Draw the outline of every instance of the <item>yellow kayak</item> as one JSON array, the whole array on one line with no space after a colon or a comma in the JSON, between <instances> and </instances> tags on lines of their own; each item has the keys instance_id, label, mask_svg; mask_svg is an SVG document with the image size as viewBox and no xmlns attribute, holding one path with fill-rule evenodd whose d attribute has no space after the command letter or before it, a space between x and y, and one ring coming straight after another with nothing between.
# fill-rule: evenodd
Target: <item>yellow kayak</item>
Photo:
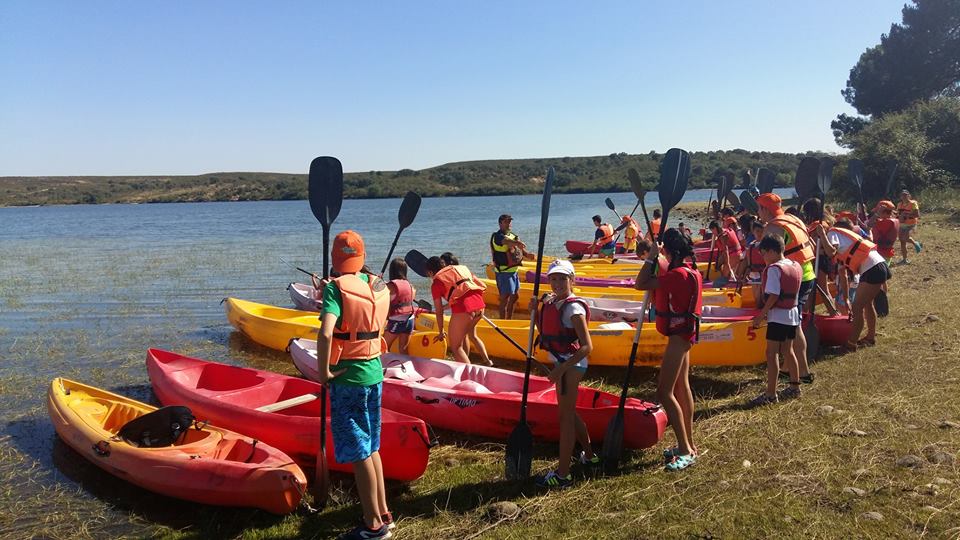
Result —
<instances>
[{"instance_id":1,"label":"yellow kayak","mask_svg":"<svg viewBox=\"0 0 960 540\"><path fill-rule=\"evenodd\" d=\"M737 293L732 289L704 289L703 294L703 305L710 305L739 308L745 305L752 308L753 292L747 287L743 287L743 295ZM596 298L605 298L625 300L642 301L644 296L644 291L623 287L598 287L574 286L573 293L578 296ZM481 279L487 286L483 293L484 301L488 307L499 306L499 294L495 280L487 279ZM520 283L518 300L515 307L515 311L526 311L531 297L534 285L530 283ZM550 291L549 284L541 283L541 289L543 293Z\"/></svg>"},{"instance_id":2,"label":"yellow kayak","mask_svg":"<svg viewBox=\"0 0 960 540\"><path fill-rule=\"evenodd\" d=\"M120 430L129 421L156 410L155 407L100 389L62 378L55 378L50 385L47 403L49 416L58 435L66 444L95 465L122 479L157 493L206 504L261 508L281 515L296 510L307 481L303 472L286 454L257 440L208 424L198 429L189 426L171 446L138 447L118 437Z\"/></svg>"},{"instance_id":3,"label":"yellow kayak","mask_svg":"<svg viewBox=\"0 0 960 540\"><path fill-rule=\"evenodd\" d=\"M612 264L608 262L596 261L584 262L582 261L574 265L578 276L622 278L635 278L640 271L641 265L622 261ZM521 275L528 271L535 271L536 265L536 261L524 260L521 265ZM702 274L706 272L707 267L709 263L705 262L697 262L697 268ZM545 272L550 263L545 260L542 266L542 271ZM488 276L492 269L492 264L488 272ZM713 271L715 265L711 265L711 271Z\"/></svg>"},{"instance_id":4,"label":"yellow kayak","mask_svg":"<svg viewBox=\"0 0 960 540\"><path fill-rule=\"evenodd\" d=\"M282 351L286 350L290 340L297 338L307 338L316 340L320 324L319 313L289 309L232 298L225 298L224 303L227 318L231 325L257 343L266 347Z\"/></svg>"},{"instance_id":5,"label":"yellow kayak","mask_svg":"<svg viewBox=\"0 0 960 540\"><path fill-rule=\"evenodd\" d=\"M705 366L737 366L758 364L765 361L765 328L753 329L750 320L730 323L706 323L701 325L699 343L691 348L691 364ZM635 329L601 329L601 323L590 322L590 331L594 352L589 359L590 365L615 366L627 366ZM644 324L638 346L636 362L645 365L659 365L668 339L656 331L654 323ZM484 320L477 325L478 336L483 340L489 354L498 358L521 361L525 360L524 355L499 334ZM506 320L500 319L493 322L518 343L526 343L529 330L529 320ZM436 330L435 316L431 314L419 314L416 319L415 329L426 331ZM551 364L544 351L538 350L536 358L540 363Z\"/></svg>"}]
</instances>

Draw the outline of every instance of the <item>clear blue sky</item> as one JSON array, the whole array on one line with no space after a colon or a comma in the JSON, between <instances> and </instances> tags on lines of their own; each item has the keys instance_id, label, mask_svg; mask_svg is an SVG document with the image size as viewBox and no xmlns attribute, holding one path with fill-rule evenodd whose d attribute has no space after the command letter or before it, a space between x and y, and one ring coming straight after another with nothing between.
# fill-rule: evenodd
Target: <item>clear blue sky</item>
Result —
<instances>
[{"instance_id":1,"label":"clear blue sky","mask_svg":"<svg viewBox=\"0 0 960 540\"><path fill-rule=\"evenodd\" d=\"M640 153L677 146L692 150L837 151L828 124L837 113L853 111L840 96L851 66L899 17L904 0L718 1L512 1L262 2L202 1L128 2L7 0L0 3L0 175L50 175L192 174L222 171L305 172L316 155L338 155L347 171L418 169L461 160Z\"/></svg>"}]
</instances>

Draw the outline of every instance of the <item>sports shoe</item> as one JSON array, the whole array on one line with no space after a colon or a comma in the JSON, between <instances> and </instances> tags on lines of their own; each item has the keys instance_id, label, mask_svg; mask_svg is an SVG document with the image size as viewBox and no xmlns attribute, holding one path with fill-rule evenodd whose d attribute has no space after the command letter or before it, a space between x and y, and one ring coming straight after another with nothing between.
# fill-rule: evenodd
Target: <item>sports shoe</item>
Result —
<instances>
[{"instance_id":1,"label":"sports shoe","mask_svg":"<svg viewBox=\"0 0 960 540\"><path fill-rule=\"evenodd\" d=\"M599 456L595 454L592 458L587 458L585 451L581 451L578 460L580 465L593 467L601 465L601 460Z\"/></svg>"},{"instance_id":2,"label":"sports shoe","mask_svg":"<svg viewBox=\"0 0 960 540\"><path fill-rule=\"evenodd\" d=\"M393 518L392 513L388 512L381 515L381 520L386 526L387 524L388 529L392 531L396 528L396 524Z\"/></svg>"},{"instance_id":3,"label":"sports shoe","mask_svg":"<svg viewBox=\"0 0 960 540\"><path fill-rule=\"evenodd\" d=\"M800 379L801 383L806 384L813 384L815 376L812 372L804 376L801 376ZM788 371L779 371L778 376L778 380L786 382L789 382L790 376Z\"/></svg>"},{"instance_id":4,"label":"sports shoe","mask_svg":"<svg viewBox=\"0 0 960 540\"><path fill-rule=\"evenodd\" d=\"M906 265L910 264L910 261L905 258L902 258L899 262L898 264L901 265Z\"/></svg>"},{"instance_id":5,"label":"sports shoe","mask_svg":"<svg viewBox=\"0 0 960 540\"><path fill-rule=\"evenodd\" d=\"M373 540L388 539L392 537L392 534L385 523L379 529L369 529L363 523L350 531L343 534L338 537L338 540Z\"/></svg>"},{"instance_id":6,"label":"sports shoe","mask_svg":"<svg viewBox=\"0 0 960 540\"><path fill-rule=\"evenodd\" d=\"M795 383L797 384L792 385L778 393L778 401L784 401L799 398L801 394L799 387L799 383Z\"/></svg>"},{"instance_id":7,"label":"sports shoe","mask_svg":"<svg viewBox=\"0 0 960 540\"><path fill-rule=\"evenodd\" d=\"M573 483L572 475L568 474L566 477L562 477L552 470L545 475L537 478L536 483L538 486L548 488L556 488L563 489L571 486Z\"/></svg>"},{"instance_id":8,"label":"sports shoe","mask_svg":"<svg viewBox=\"0 0 960 540\"><path fill-rule=\"evenodd\" d=\"M916 253L920 253L922 249L922 245L919 241L915 241L914 246Z\"/></svg>"},{"instance_id":9,"label":"sports shoe","mask_svg":"<svg viewBox=\"0 0 960 540\"><path fill-rule=\"evenodd\" d=\"M778 399L777 395L769 396L763 393L757 397L751 400L747 404L748 408L753 408L778 403Z\"/></svg>"}]
</instances>

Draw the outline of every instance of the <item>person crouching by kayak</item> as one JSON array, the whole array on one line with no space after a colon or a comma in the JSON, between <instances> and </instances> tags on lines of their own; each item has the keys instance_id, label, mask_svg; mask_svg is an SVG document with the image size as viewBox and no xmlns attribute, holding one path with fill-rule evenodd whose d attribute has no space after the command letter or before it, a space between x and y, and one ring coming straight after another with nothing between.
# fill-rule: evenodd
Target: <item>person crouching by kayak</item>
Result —
<instances>
[{"instance_id":1,"label":"person crouching by kayak","mask_svg":"<svg viewBox=\"0 0 960 540\"><path fill-rule=\"evenodd\" d=\"M773 235L767 235L760 240L758 246L766 264L762 277L762 287L764 302L759 313L753 320L753 328L759 328L766 318L767 323L766 338L767 382L766 391L749 402L748 406L755 407L775 403L782 400L800 397L799 365L792 346L800 324L800 314L797 308L798 298L803 271L799 264L783 256L784 246L782 239ZM778 395L777 390L778 379L781 373L779 360L782 360L782 367L789 376L789 387Z\"/></svg>"},{"instance_id":2,"label":"person crouching by kayak","mask_svg":"<svg viewBox=\"0 0 960 540\"><path fill-rule=\"evenodd\" d=\"M610 224L602 222L602 218L598 215L594 215L592 219L596 228L595 235L595 239L589 249L588 253L593 254L598 253L604 257L613 257L615 249L614 232Z\"/></svg>"},{"instance_id":3,"label":"person crouching by kayak","mask_svg":"<svg viewBox=\"0 0 960 540\"><path fill-rule=\"evenodd\" d=\"M434 341L442 341L448 337L444 329L443 301L448 303L451 311L449 327L450 331L448 344L456 360L469 365L469 339L476 347L485 365L492 365L483 342L476 333L476 326L481 319L485 305L483 293L486 287L484 283L475 277L467 267L459 264L448 265L439 257L429 257L427 264L427 274L432 280L431 291L434 302L438 334Z\"/></svg>"},{"instance_id":4,"label":"person crouching by kayak","mask_svg":"<svg viewBox=\"0 0 960 540\"><path fill-rule=\"evenodd\" d=\"M660 250L657 244L653 243L636 280L635 289L652 291L656 299L656 330L669 338L661 365L657 390L657 394L677 438L677 447L664 452L666 471L678 471L695 464L698 452L693 440L692 429L694 401L689 381L690 350L698 335L699 319L702 309L702 278L699 272L683 263L686 258L693 256L693 245L676 229L667 229L663 235L663 249L669 265L661 276L655 276Z\"/></svg>"},{"instance_id":5,"label":"person crouching by kayak","mask_svg":"<svg viewBox=\"0 0 960 540\"><path fill-rule=\"evenodd\" d=\"M332 270L339 275L324 286L320 328L317 347L319 382L328 386L330 401L330 423L334 445L334 455L337 462L352 464L363 514L361 525L340 537L351 539L388 538L393 520L387 505L382 464L380 456L382 368L380 356L386 349L382 335L390 308L389 290L383 281L376 276L362 272L365 257L363 238L357 233L348 229L334 237L332 249Z\"/></svg>"},{"instance_id":6,"label":"person crouching by kayak","mask_svg":"<svg viewBox=\"0 0 960 540\"><path fill-rule=\"evenodd\" d=\"M855 351L859 347L875 345L876 337L877 314L873 302L888 279L892 277L890 270L882 255L878 252L874 243L854 232L852 223L846 219L840 219L829 231L819 226L816 231L827 254L852 273L861 275L851 309L853 315L851 334L844 346L845 351ZM867 334L861 339L860 334L866 324ZM846 284L842 284L842 289L846 289ZM845 274L841 273L845 281Z\"/></svg>"},{"instance_id":7,"label":"person crouching by kayak","mask_svg":"<svg viewBox=\"0 0 960 540\"><path fill-rule=\"evenodd\" d=\"M535 480L540 487L565 488L573 483L570 468L576 442L583 448L578 461L583 465L596 466L601 462L593 452L585 423L576 411L579 384L588 368L588 357L592 350L592 343L588 328L590 313L586 302L572 294L575 275L573 264L565 260L554 260L547 272L553 294L545 294L539 309L536 324L539 335L539 347L547 352L554 365L548 377L556 386L560 430L558 467ZM536 300L531 299L530 310L534 310Z\"/></svg>"},{"instance_id":8,"label":"person crouching by kayak","mask_svg":"<svg viewBox=\"0 0 960 540\"><path fill-rule=\"evenodd\" d=\"M408 354L408 341L414 327L415 303L416 290L407 279L407 265L403 258L395 258L389 263L389 281L387 285L390 292L390 309L387 322L385 339L388 351L394 342L399 339L398 351L402 354Z\"/></svg>"},{"instance_id":9,"label":"person crouching by kayak","mask_svg":"<svg viewBox=\"0 0 960 540\"><path fill-rule=\"evenodd\" d=\"M737 235L736 230L729 228L721 228L719 222L715 221L711 221L708 227L716 240L716 256L715 260L718 271L718 275L713 280L713 286L718 288L724 286L728 282L735 279L734 266L740 259L741 253L741 247Z\"/></svg>"}]
</instances>

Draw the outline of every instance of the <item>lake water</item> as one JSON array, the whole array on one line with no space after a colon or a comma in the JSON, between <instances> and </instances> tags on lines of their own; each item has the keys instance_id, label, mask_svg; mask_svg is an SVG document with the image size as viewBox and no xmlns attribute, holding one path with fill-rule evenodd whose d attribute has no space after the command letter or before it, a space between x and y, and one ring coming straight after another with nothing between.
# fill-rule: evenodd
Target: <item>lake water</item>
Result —
<instances>
[{"instance_id":1,"label":"lake water","mask_svg":"<svg viewBox=\"0 0 960 540\"><path fill-rule=\"evenodd\" d=\"M151 515L151 503L131 499L130 490L85 462L56 439L46 415L45 393L52 377L65 376L148 401L153 400L143 365L146 347L158 347L219 361L294 372L284 355L255 346L228 326L219 301L228 296L289 307L286 284L306 278L280 260L319 272L322 232L305 201L0 208L0 405L8 418L0 435L0 472L15 488L0 496L0 506L10 508L27 500L40 515L60 511L63 504L39 495L52 489L66 493L77 517L102 512L105 499L123 515L130 509L138 516ZM478 273L489 259L489 239L502 212L514 215L513 229L534 250L540 221L540 195L424 199L415 223L403 232L394 256L416 248L429 256L450 250ZM616 224L616 218L603 202L609 195L621 213L630 211L637 200L632 193L553 195L544 253L563 256L566 239L593 240L592 214ZM396 233L399 199L346 200L332 230L354 229L364 236L371 267L378 271ZM144 533L151 521L105 519L98 522L102 535ZM29 526L30 513L0 520L0 534ZM683 203L706 202L711 190L689 190ZM649 211L658 205L656 192L645 200ZM76 525L65 518L63 534ZM688 220L686 224L696 231L701 223ZM685 220L683 216L673 215L670 224ZM413 282L426 292L425 279ZM179 522L156 518L175 527Z\"/></svg>"}]
</instances>

